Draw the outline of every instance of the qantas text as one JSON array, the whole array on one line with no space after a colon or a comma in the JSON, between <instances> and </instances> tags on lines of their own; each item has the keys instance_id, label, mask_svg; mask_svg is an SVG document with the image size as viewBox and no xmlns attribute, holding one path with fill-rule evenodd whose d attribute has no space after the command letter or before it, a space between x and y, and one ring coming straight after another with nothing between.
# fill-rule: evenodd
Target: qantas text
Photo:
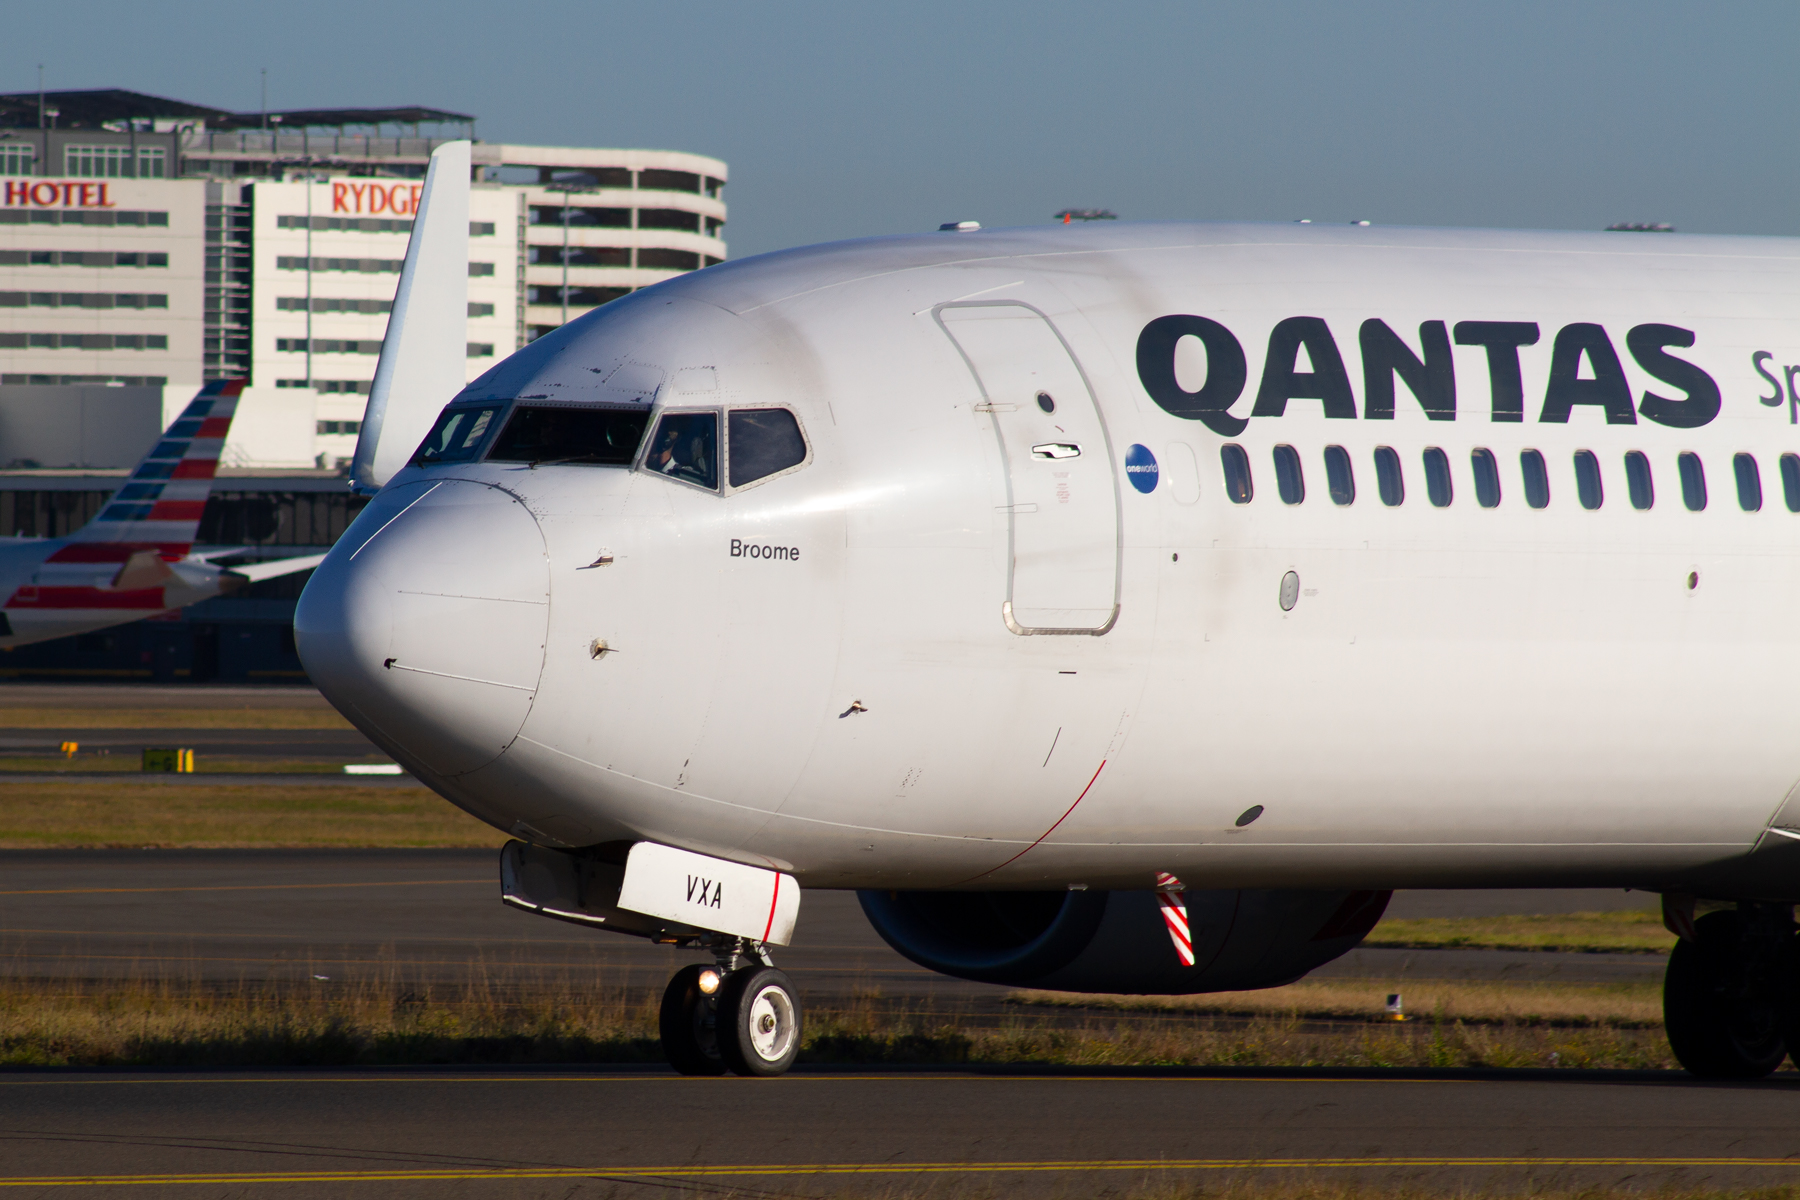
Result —
<instances>
[{"instance_id":1,"label":"qantas text","mask_svg":"<svg viewBox=\"0 0 1800 1200\"><path fill-rule=\"evenodd\" d=\"M1537 421L1566 424L1576 406L1593 406L1603 411L1608 424L1636 424L1639 418L1673 428L1696 428L1714 420L1721 408L1720 386L1702 368L1668 351L1693 347L1695 333L1669 324L1636 324L1626 335L1626 348L1639 367L1677 394L1665 395L1649 389L1635 399L1613 342L1602 324L1568 323L1555 333L1547 384ZM1382 319L1362 322L1358 335L1363 377L1363 419L1392 419L1395 414L1397 377L1431 420L1454 420L1458 412L1452 343L1485 348L1493 422L1523 422L1526 408L1518 349L1538 343L1541 331L1535 322L1499 321L1422 322L1418 330L1419 354ZM1248 423L1228 411L1242 396L1248 379L1246 355L1236 336L1219 322L1197 315L1168 315L1151 320L1140 333L1135 354L1140 381L1155 403L1176 417L1200 421L1222 436L1237 436ZM1278 322L1270 333L1251 417L1282 417L1290 399L1320 400L1327 418L1356 419L1359 414L1342 354L1324 318L1297 315ZM1176 379L1176 343L1189 335L1199 340L1206 350L1206 382L1196 391L1186 391ZM1303 346L1311 371L1295 370Z\"/></svg>"}]
</instances>

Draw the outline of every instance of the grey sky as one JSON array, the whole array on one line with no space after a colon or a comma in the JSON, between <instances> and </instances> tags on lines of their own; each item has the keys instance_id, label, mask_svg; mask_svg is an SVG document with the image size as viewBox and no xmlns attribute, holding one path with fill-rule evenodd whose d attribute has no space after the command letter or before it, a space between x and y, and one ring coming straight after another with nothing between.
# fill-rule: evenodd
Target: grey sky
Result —
<instances>
[{"instance_id":1,"label":"grey sky","mask_svg":"<svg viewBox=\"0 0 1800 1200\"><path fill-rule=\"evenodd\" d=\"M32 89L42 60L49 88L122 87L253 111L266 65L271 108L424 104L474 113L486 140L687 149L729 161L732 257L808 242L934 228L940 221L973 217L990 226L1046 222L1062 206L1107 206L1128 219L1369 219L1379 223L1597 228L1616 220L1662 220L1696 232L1800 234L1792 47L1800 41L1800 6L1793 3L1170 3L727 3L379 3L320 0L297 6L170 0L154 5L64 0L9 10L0 90Z\"/></svg>"}]
</instances>

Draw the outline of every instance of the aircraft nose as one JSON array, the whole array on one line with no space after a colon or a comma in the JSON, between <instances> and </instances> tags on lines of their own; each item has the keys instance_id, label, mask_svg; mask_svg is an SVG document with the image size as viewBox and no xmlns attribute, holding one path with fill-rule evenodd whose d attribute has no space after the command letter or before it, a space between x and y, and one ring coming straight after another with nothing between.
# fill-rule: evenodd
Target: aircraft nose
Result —
<instances>
[{"instance_id":1,"label":"aircraft nose","mask_svg":"<svg viewBox=\"0 0 1800 1200\"><path fill-rule=\"evenodd\" d=\"M548 613L548 564L544 541L535 518L514 495L483 484L451 480L384 489L311 577L295 612L296 645L303 664L323 694L392 752L445 776L470 772L496 759L519 732L532 702L542 668Z\"/></svg>"}]
</instances>

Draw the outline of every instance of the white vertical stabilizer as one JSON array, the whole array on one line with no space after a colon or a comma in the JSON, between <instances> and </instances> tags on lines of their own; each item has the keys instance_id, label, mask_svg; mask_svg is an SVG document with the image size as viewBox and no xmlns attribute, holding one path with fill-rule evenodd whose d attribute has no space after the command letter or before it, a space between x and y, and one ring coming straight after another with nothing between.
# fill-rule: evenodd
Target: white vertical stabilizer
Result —
<instances>
[{"instance_id":1,"label":"white vertical stabilizer","mask_svg":"<svg viewBox=\"0 0 1800 1200\"><path fill-rule=\"evenodd\" d=\"M361 427L351 471L352 484L360 491L376 491L402 467L427 433L436 414L466 384L468 268L471 142L446 142L433 152L393 305L393 309Z\"/></svg>"}]
</instances>

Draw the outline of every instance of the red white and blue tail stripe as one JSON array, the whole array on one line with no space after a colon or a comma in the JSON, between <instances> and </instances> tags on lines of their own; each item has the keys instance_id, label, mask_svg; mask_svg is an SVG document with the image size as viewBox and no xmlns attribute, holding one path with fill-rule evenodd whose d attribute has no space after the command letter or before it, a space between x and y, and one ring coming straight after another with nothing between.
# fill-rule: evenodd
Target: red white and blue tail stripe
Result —
<instances>
[{"instance_id":1,"label":"red white and blue tail stripe","mask_svg":"<svg viewBox=\"0 0 1800 1200\"><path fill-rule=\"evenodd\" d=\"M64 625L71 631L149 615L199 598L172 567L190 553L245 380L209 382L159 439L115 495L93 520L70 536L34 545L50 552L34 563L17 563L28 572L7 581L3 633L25 634L16 640L37 640L27 630L38 630L38 636L57 636Z\"/></svg>"}]
</instances>

